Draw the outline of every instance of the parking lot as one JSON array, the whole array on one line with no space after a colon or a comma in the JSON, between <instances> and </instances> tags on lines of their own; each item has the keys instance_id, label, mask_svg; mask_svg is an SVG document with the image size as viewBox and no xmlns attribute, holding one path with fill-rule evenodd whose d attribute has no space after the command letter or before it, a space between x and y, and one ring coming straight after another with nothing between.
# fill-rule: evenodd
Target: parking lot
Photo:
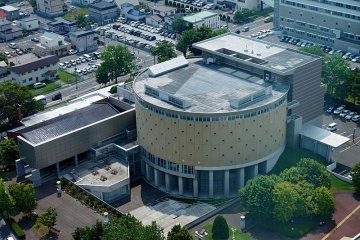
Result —
<instances>
[{"instance_id":1,"label":"parking lot","mask_svg":"<svg viewBox=\"0 0 360 240\"><path fill-rule=\"evenodd\" d=\"M39 37L43 34L39 33L36 33L29 36L17 39L12 40L4 43L0 43L0 52L4 53L8 53L12 56L8 58L19 56L18 55L16 52L16 49L20 49L23 53L27 52L31 52L30 48L31 49L35 47L33 46L38 43L36 42L34 42L30 39L35 38L39 39ZM8 45L11 43L15 43L15 47L13 48Z\"/></svg>"},{"instance_id":2,"label":"parking lot","mask_svg":"<svg viewBox=\"0 0 360 240\"><path fill-rule=\"evenodd\" d=\"M334 131L334 133L339 134L350 139L347 143L333 151L333 159L337 162L342 164L348 167L352 167L353 166L360 161L360 120L356 123L351 120L347 120L343 117L341 117L332 113L325 113L323 119L323 124L322 126L325 130L330 123L337 123L337 130Z\"/></svg>"}]
</instances>

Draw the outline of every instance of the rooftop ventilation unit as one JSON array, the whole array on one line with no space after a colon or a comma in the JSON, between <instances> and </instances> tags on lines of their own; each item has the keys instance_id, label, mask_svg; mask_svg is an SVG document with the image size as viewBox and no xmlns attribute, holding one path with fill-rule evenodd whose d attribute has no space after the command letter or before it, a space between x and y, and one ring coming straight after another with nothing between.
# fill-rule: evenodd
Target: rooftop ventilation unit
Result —
<instances>
[{"instance_id":1,"label":"rooftop ventilation unit","mask_svg":"<svg viewBox=\"0 0 360 240\"><path fill-rule=\"evenodd\" d=\"M183 67L188 66L189 62L186 60L184 56L181 56L176 58L163 62L149 67L149 76L154 77L160 76L161 75L175 70Z\"/></svg>"},{"instance_id":2,"label":"rooftop ventilation unit","mask_svg":"<svg viewBox=\"0 0 360 240\"><path fill-rule=\"evenodd\" d=\"M262 90L256 92L252 94L246 96L242 98L234 100L230 102L230 106L235 109L238 109L246 106L249 104L260 101L272 95L272 86L270 86Z\"/></svg>"},{"instance_id":3,"label":"rooftop ventilation unit","mask_svg":"<svg viewBox=\"0 0 360 240\"><path fill-rule=\"evenodd\" d=\"M101 176L100 179L102 181L106 181L107 179L107 177L105 176Z\"/></svg>"}]
</instances>

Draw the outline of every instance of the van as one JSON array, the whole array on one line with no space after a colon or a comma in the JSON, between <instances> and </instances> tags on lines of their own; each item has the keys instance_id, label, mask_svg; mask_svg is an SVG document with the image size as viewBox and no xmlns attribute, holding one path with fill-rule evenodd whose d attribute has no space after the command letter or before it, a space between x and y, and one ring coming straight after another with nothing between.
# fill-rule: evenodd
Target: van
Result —
<instances>
[{"instance_id":1,"label":"van","mask_svg":"<svg viewBox=\"0 0 360 240\"><path fill-rule=\"evenodd\" d=\"M57 100L62 99L62 94L59 92L57 93L52 96L52 100L54 101Z\"/></svg>"},{"instance_id":2,"label":"van","mask_svg":"<svg viewBox=\"0 0 360 240\"><path fill-rule=\"evenodd\" d=\"M327 128L327 130L332 131L338 130L337 129L337 124L335 123L330 123Z\"/></svg>"},{"instance_id":3,"label":"van","mask_svg":"<svg viewBox=\"0 0 360 240\"><path fill-rule=\"evenodd\" d=\"M243 28L243 32L247 32L251 29L247 26L246 26Z\"/></svg>"},{"instance_id":4,"label":"van","mask_svg":"<svg viewBox=\"0 0 360 240\"><path fill-rule=\"evenodd\" d=\"M35 101L40 103L44 105L46 105L47 101L46 96L44 95L40 95L35 97L34 98Z\"/></svg>"}]
</instances>

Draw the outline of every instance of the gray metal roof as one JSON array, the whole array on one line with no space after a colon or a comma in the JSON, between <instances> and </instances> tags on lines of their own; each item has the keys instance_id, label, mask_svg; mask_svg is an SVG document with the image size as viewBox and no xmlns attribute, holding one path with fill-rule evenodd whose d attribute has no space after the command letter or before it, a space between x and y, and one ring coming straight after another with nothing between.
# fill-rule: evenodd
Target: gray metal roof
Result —
<instances>
[{"instance_id":1,"label":"gray metal roof","mask_svg":"<svg viewBox=\"0 0 360 240\"><path fill-rule=\"evenodd\" d=\"M163 74L156 77L150 77L146 71L138 77L134 83L134 90L137 95L144 100L149 103L159 107L175 111L179 111L195 113L218 113L237 112L247 110L266 105L279 99L287 93L289 87L286 85L276 84L272 86L272 94L263 100L254 102L239 109L235 109L230 106L230 103L261 91L265 91L271 84L264 81L261 77L242 70L225 65L212 64L208 65L203 63L202 59L188 59L189 65ZM188 102L190 107L183 109L170 104L160 98L164 93L182 100ZM154 97L145 93L145 86L157 90L161 93L159 98Z\"/></svg>"},{"instance_id":2,"label":"gray metal roof","mask_svg":"<svg viewBox=\"0 0 360 240\"><path fill-rule=\"evenodd\" d=\"M89 106L67 114L31 126L18 131L24 138L28 140L34 144L37 144L54 138L97 122L107 118L115 115L120 112L109 104L99 104L93 104Z\"/></svg>"},{"instance_id":3,"label":"gray metal roof","mask_svg":"<svg viewBox=\"0 0 360 240\"><path fill-rule=\"evenodd\" d=\"M336 148L342 145L350 140L349 138L343 136L315 126L308 124L304 124L302 128L301 135L302 135L316 141L329 146Z\"/></svg>"},{"instance_id":4,"label":"gray metal roof","mask_svg":"<svg viewBox=\"0 0 360 240\"><path fill-rule=\"evenodd\" d=\"M47 65L54 64L58 63L59 59L56 55L50 55L38 59L32 60L30 61L19 65L13 66L10 69L10 71L20 74L32 71L32 70L47 66Z\"/></svg>"}]
</instances>

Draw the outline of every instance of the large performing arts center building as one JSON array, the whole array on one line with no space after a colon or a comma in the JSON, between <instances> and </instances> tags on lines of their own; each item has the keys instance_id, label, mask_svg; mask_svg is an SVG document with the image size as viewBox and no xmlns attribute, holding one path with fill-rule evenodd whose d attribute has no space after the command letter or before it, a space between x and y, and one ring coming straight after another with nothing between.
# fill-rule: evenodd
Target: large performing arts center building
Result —
<instances>
[{"instance_id":1,"label":"large performing arts center building","mask_svg":"<svg viewBox=\"0 0 360 240\"><path fill-rule=\"evenodd\" d=\"M236 195L245 182L260 173L267 173L273 168L288 142L288 124L290 120L299 118L304 122L310 122L316 125L321 125L324 90L320 83L321 59L314 56L230 33L198 43L192 46L202 51L202 58L187 59L180 57L152 66L137 77L133 85L136 107L137 140L141 148L142 171L144 178L153 185L171 194L203 198L228 197Z\"/></svg>"}]
</instances>

